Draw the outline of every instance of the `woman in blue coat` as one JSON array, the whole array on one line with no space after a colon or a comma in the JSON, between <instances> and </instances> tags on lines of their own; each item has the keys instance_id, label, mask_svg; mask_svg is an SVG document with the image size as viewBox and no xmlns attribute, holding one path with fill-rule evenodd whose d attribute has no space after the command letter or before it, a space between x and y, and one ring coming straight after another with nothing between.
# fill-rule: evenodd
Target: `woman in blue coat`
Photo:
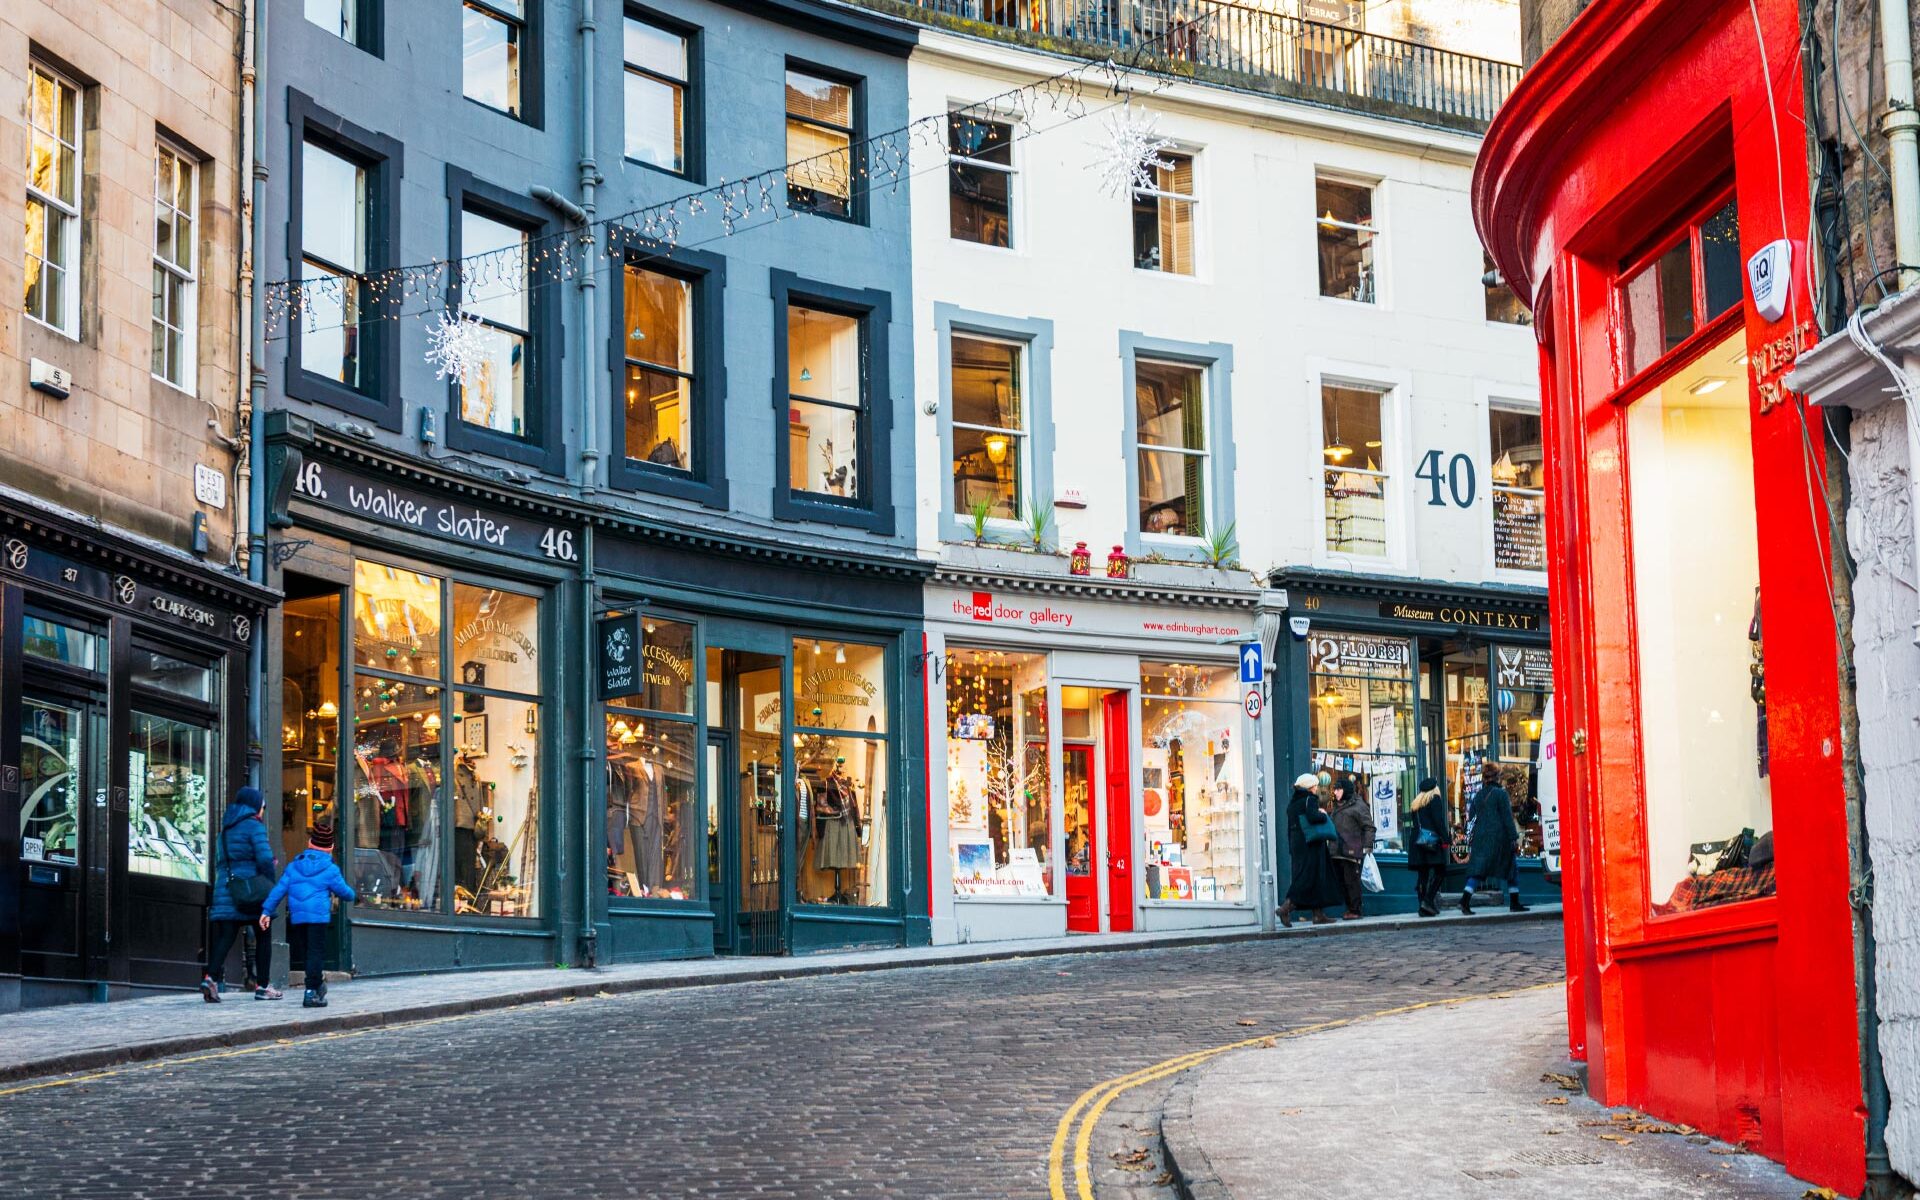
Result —
<instances>
[{"instance_id":1,"label":"woman in blue coat","mask_svg":"<svg viewBox=\"0 0 1920 1200\"><path fill-rule=\"evenodd\" d=\"M212 931L208 960L200 988L207 1003L219 1003L226 960L243 926L257 920L261 911L257 902L250 906L235 902L235 881L259 878L274 879L274 857L262 814L264 799L259 788L241 787L224 815L213 871L213 897L209 915ZM271 937L264 933L256 938L254 959L255 1000L279 1000L283 994L270 985Z\"/></svg>"}]
</instances>

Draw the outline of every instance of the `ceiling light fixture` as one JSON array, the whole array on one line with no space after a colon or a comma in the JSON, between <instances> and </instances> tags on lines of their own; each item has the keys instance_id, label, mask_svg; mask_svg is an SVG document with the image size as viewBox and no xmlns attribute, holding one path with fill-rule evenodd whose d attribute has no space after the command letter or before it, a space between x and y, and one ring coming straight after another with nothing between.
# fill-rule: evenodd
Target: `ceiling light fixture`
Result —
<instances>
[{"instance_id":1,"label":"ceiling light fixture","mask_svg":"<svg viewBox=\"0 0 1920 1200\"><path fill-rule=\"evenodd\" d=\"M1690 394L1696 396L1704 396L1716 391L1725 386L1728 380L1722 377L1710 376L1702 379L1692 385L1687 389Z\"/></svg>"}]
</instances>

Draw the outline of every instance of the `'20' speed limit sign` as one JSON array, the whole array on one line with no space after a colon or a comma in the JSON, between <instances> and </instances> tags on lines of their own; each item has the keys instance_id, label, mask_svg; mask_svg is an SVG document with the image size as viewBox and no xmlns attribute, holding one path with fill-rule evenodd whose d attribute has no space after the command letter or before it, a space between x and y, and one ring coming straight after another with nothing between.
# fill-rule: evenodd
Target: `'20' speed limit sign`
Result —
<instances>
[{"instance_id":1,"label":"'20' speed limit sign","mask_svg":"<svg viewBox=\"0 0 1920 1200\"><path fill-rule=\"evenodd\" d=\"M1244 701L1244 708L1248 719L1259 719L1263 710L1263 702L1259 690L1249 690L1246 694Z\"/></svg>"}]
</instances>

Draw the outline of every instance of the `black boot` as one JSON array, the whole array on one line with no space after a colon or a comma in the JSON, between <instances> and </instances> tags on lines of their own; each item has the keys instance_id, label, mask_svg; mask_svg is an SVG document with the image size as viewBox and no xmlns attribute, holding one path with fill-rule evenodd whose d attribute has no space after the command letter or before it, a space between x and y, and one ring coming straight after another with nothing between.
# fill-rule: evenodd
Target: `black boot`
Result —
<instances>
[{"instance_id":1,"label":"black boot","mask_svg":"<svg viewBox=\"0 0 1920 1200\"><path fill-rule=\"evenodd\" d=\"M1517 913L1530 911L1530 907L1521 903L1519 893L1512 891L1509 895L1509 911Z\"/></svg>"},{"instance_id":2,"label":"black boot","mask_svg":"<svg viewBox=\"0 0 1920 1200\"><path fill-rule=\"evenodd\" d=\"M1471 902L1473 895L1472 891L1468 890L1463 890L1460 897L1459 908L1462 914L1469 916L1473 915L1473 910L1471 906Z\"/></svg>"}]
</instances>

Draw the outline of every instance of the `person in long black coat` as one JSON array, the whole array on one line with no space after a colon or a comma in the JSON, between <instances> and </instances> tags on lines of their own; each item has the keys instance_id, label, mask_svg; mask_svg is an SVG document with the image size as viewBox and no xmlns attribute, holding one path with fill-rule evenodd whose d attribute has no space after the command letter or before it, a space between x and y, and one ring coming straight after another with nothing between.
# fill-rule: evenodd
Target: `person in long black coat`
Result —
<instances>
[{"instance_id":1,"label":"person in long black coat","mask_svg":"<svg viewBox=\"0 0 1920 1200\"><path fill-rule=\"evenodd\" d=\"M1329 852L1330 840L1308 839L1307 826L1324 827L1331 834L1332 822L1319 804L1317 774L1307 773L1296 779L1286 815L1287 840L1291 867L1291 883L1277 914L1282 924L1291 927L1294 914L1302 909L1313 912L1313 924L1330 924L1334 921L1321 910L1344 902L1344 895Z\"/></svg>"},{"instance_id":2,"label":"person in long black coat","mask_svg":"<svg viewBox=\"0 0 1920 1200\"><path fill-rule=\"evenodd\" d=\"M1435 779L1426 776L1417 783L1418 790L1411 806L1411 832L1407 845L1407 866L1416 873L1416 897L1420 917L1439 916L1439 897L1448 862L1451 835L1443 793ZM1422 835L1430 835L1430 840L1422 845Z\"/></svg>"},{"instance_id":3,"label":"person in long black coat","mask_svg":"<svg viewBox=\"0 0 1920 1200\"><path fill-rule=\"evenodd\" d=\"M1483 786L1471 805L1471 853L1467 867L1467 878L1460 902L1461 913L1472 916L1471 900L1481 883L1496 887L1505 879L1511 909L1516 912L1528 910L1520 903L1517 867L1518 835L1510 795L1502 785L1503 773L1498 763L1484 762L1482 768Z\"/></svg>"}]
</instances>

